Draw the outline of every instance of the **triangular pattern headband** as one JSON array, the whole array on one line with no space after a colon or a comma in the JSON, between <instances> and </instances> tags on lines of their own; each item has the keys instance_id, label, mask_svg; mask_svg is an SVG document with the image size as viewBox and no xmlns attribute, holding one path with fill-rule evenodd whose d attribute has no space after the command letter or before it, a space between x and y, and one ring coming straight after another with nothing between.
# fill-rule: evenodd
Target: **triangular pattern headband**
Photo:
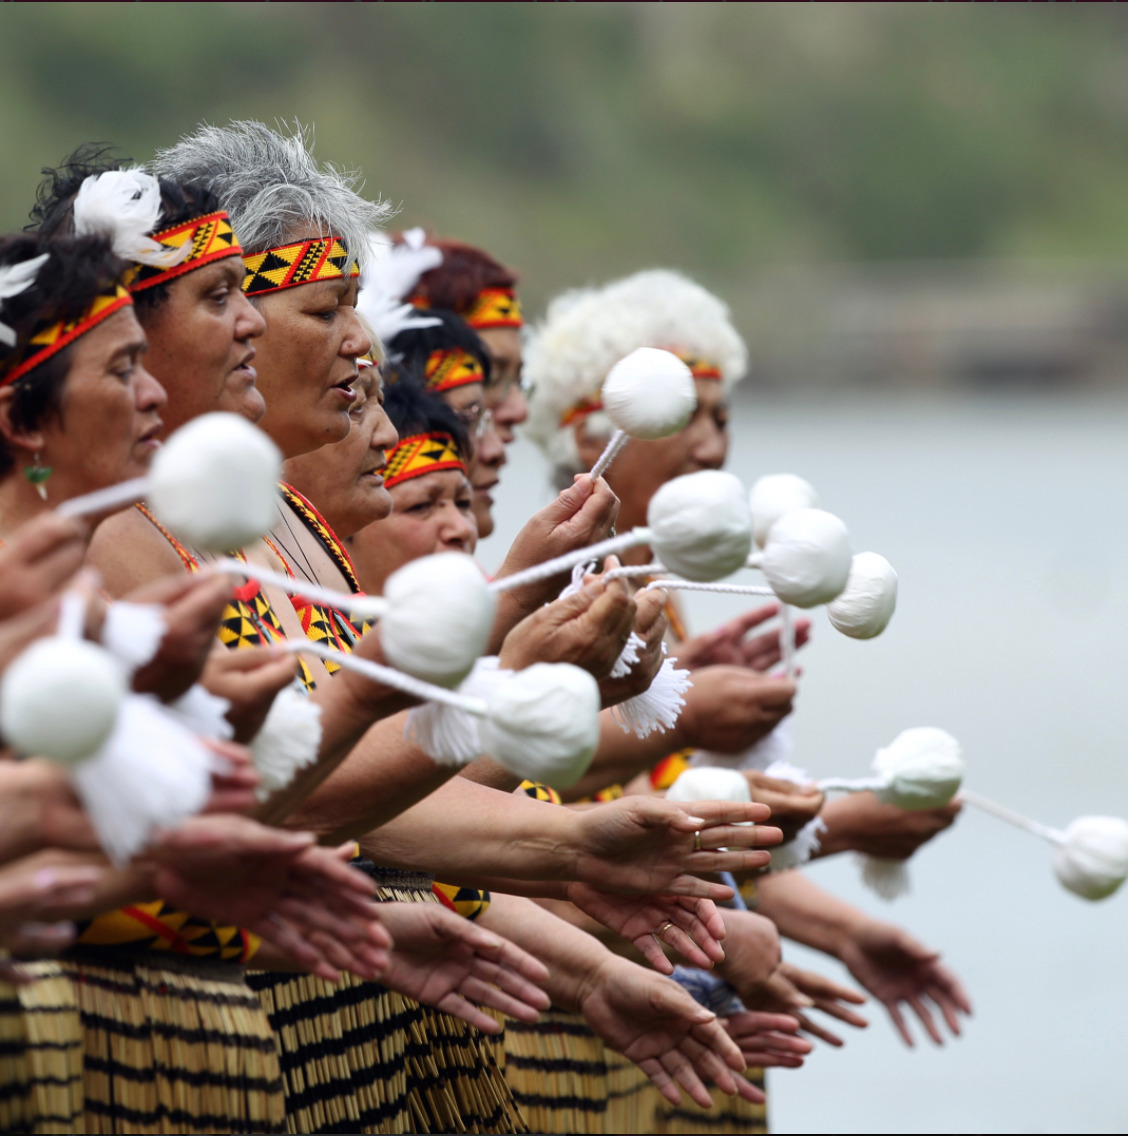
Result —
<instances>
[{"instance_id":1,"label":"triangular pattern headband","mask_svg":"<svg viewBox=\"0 0 1128 1136\"><path fill-rule=\"evenodd\" d=\"M133 303L130 292L115 281L106 291L98 295L82 315L71 321L44 321L29 338L25 349L0 363L0 387L12 384L116 312Z\"/></svg>"},{"instance_id":2,"label":"triangular pattern headband","mask_svg":"<svg viewBox=\"0 0 1128 1136\"><path fill-rule=\"evenodd\" d=\"M304 241L270 249L261 253L243 255L247 271L242 288L246 295L260 295L283 289L326 280L360 276L358 261L349 255L342 240L338 236Z\"/></svg>"},{"instance_id":3,"label":"triangular pattern headband","mask_svg":"<svg viewBox=\"0 0 1128 1136\"><path fill-rule=\"evenodd\" d=\"M406 480L439 470L456 469L465 473L465 466L452 436L445 433L435 432L415 435L402 439L388 454L384 477L385 486L389 488Z\"/></svg>"},{"instance_id":4,"label":"triangular pattern headband","mask_svg":"<svg viewBox=\"0 0 1128 1136\"><path fill-rule=\"evenodd\" d=\"M217 260L243 253L226 211L216 211L154 233L153 240L170 249L179 249L189 244L190 250L185 258L179 263L167 268L144 264L136 264L127 271L123 280L132 293L160 284Z\"/></svg>"}]
</instances>

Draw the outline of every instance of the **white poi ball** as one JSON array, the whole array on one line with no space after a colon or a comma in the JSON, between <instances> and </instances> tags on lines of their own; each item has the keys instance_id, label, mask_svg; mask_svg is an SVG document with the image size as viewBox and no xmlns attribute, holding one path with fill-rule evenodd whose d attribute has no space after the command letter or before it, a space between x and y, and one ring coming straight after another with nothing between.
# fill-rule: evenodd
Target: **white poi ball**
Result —
<instances>
[{"instance_id":1,"label":"white poi ball","mask_svg":"<svg viewBox=\"0 0 1128 1136\"><path fill-rule=\"evenodd\" d=\"M685 427L693 414L697 401L692 371L682 360L669 351L643 346L628 354L611 368L603 385L601 399L605 411L614 425L632 437L643 439L657 439L671 435Z\"/></svg>"},{"instance_id":2,"label":"white poi ball","mask_svg":"<svg viewBox=\"0 0 1128 1136\"><path fill-rule=\"evenodd\" d=\"M270 531L278 521L278 482L281 475L282 455L268 435L236 414L216 412L198 417L176 431L154 457L147 500L158 518L187 543L206 551L222 552L239 549Z\"/></svg>"},{"instance_id":3,"label":"white poi ball","mask_svg":"<svg viewBox=\"0 0 1128 1136\"><path fill-rule=\"evenodd\" d=\"M521 777L563 788L576 783L588 769L599 740L599 713L602 706L597 682L588 672L569 664L538 663L509 677L488 700L488 714L478 725L482 750Z\"/></svg>"},{"instance_id":4,"label":"white poi ball","mask_svg":"<svg viewBox=\"0 0 1128 1136\"><path fill-rule=\"evenodd\" d=\"M687 802L703 800L717 800L748 804L751 800L749 784L745 776L737 770L718 767L702 766L687 769L671 784L667 792L667 799L679 802Z\"/></svg>"},{"instance_id":5,"label":"white poi ball","mask_svg":"<svg viewBox=\"0 0 1128 1136\"><path fill-rule=\"evenodd\" d=\"M693 581L714 581L732 574L744 566L750 553L752 540L751 519L743 486L734 475L720 471L705 470L675 478L665 484L654 494L649 505L647 526L651 532L650 544L658 561L673 573Z\"/></svg>"},{"instance_id":6,"label":"white poi ball","mask_svg":"<svg viewBox=\"0 0 1128 1136\"><path fill-rule=\"evenodd\" d=\"M770 527L784 514L798 510L818 507L818 494L811 484L797 475L785 473L761 476L754 484L749 495L749 502L752 515L754 539L758 547L764 548Z\"/></svg>"},{"instance_id":7,"label":"white poi ball","mask_svg":"<svg viewBox=\"0 0 1128 1136\"><path fill-rule=\"evenodd\" d=\"M416 677L449 688L457 686L471 670L476 660L486 651L497 604L483 574L470 555L447 551L415 560L389 576L383 589L388 608L380 623L380 638L388 663Z\"/></svg>"},{"instance_id":8,"label":"white poi ball","mask_svg":"<svg viewBox=\"0 0 1128 1136\"><path fill-rule=\"evenodd\" d=\"M808 608L834 600L843 590L848 578L852 559L848 533L842 520L823 510L807 508L785 514L772 525L762 557L761 566L769 585L778 597L785 602L801 608Z\"/></svg>"},{"instance_id":9,"label":"white poi ball","mask_svg":"<svg viewBox=\"0 0 1128 1136\"><path fill-rule=\"evenodd\" d=\"M872 765L874 771L887 781L886 787L876 792L880 800L909 811L941 807L949 803L959 789L965 770L961 748L957 740L941 728L918 727L902 731L888 746L878 750Z\"/></svg>"},{"instance_id":10,"label":"white poi ball","mask_svg":"<svg viewBox=\"0 0 1128 1136\"><path fill-rule=\"evenodd\" d=\"M1065 842L1055 848L1053 863L1055 874L1062 885L1072 892L1088 900L1104 899L1114 893L1128 876L1128 822L1121 818L1101 816L1086 816L1075 819L1065 830Z\"/></svg>"},{"instance_id":11,"label":"white poi ball","mask_svg":"<svg viewBox=\"0 0 1128 1136\"><path fill-rule=\"evenodd\" d=\"M875 552L864 552L853 555L845 589L826 606L831 624L842 633L857 639L867 639L879 635L887 626L895 610L897 597L898 577L888 560Z\"/></svg>"},{"instance_id":12,"label":"white poi ball","mask_svg":"<svg viewBox=\"0 0 1128 1136\"><path fill-rule=\"evenodd\" d=\"M76 764L96 752L111 735L128 688L124 669L108 651L87 641L58 637L39 639L11 663L0 681L0 730L8 743L24 754L46 757L63 764Z\"/></svg>"}]
</instances>

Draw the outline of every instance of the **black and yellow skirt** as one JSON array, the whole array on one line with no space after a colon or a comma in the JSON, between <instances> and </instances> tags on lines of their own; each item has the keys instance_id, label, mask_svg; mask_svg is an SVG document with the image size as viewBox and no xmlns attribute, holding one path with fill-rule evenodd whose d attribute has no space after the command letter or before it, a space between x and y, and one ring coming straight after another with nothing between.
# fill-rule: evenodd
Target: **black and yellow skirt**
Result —
<instances>
[{"instance_id":1,"label":"black and yellow skirt","mask_svg":"<svg viewBox=\"0 0 1128 1136\"><path fill-rule=\"evenodd\" d=\"M608 1095L608 1052L601 1039L594 1034L582 1015L554 1009L541 1012L539 1023L531 1024L497 1015L504 1026L504 1033L495 1040L498 1059L514 1098L531 1130L538 1133L602 1133L607 1131Z\"/></svg>"},{"instance_id":2,"label":"black and yellow skirt","mask_svg":"<svg viewBox=\"0 0 1128 1136\"><path fill-rule=\"evenodd\" d=\"M84 1131L83 1080L83 1033L73 984L54 962L23 963L21 968L30 981L24 985L0 984L0 1131L7 1133L79 1133Z\"/></svg>"},{"instance_id":3,"label":"black and yellow skirt","mask_svg":"<svg viewBox=\"0 0 1128 1136\"><path fill-rule=\"evenodd\" d=\"M281 1131L284 1120L282 1085L273 1031L254 993L247 985L238 963L148 952L142 954L92 949L70 953L58 963L73 988L83 1033L83 1126L86 1133L244 1133Z\"/></svg>"},{"instance_id":4,"label":"black and yellow skirt","mask_svg":"<svg viewBox=\"0 0 1128 1136\"><path fill-rule=\"evenodd\" d=\"M489 1041L466 1023L372 983L347 975L336 985L314 977L250 971L248 981L257 992L276 1032L286 1099L286 1129L292 1133L329 1132L407 1133L412 1132L527 1132L494 1057ZM367 867L377 884L379 900L386 902L437 902L429 876Z\"/></svg>"}]
</instances>

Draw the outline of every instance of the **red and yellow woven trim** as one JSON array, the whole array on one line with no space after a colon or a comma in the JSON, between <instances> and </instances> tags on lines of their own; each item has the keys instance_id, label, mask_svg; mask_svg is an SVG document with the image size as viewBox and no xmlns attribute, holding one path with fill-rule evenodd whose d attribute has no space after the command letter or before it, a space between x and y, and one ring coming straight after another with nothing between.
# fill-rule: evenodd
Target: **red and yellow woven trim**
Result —
<instances>
[{"instance_id":1,"label":"red and yellow woven trim","mask_svg":"<svg viewBox=\"0 0 1128 1136\"><path fill-rule=\"evenodd\" d=\"M387 455L387 464L384 474L385 486L389 488L409 479L440 470L455 469L465 473L466 469L453 437L445 433L436 432L409 436L401 440Z\"/></svg>"},{"instance_id":2,"label":"red and yellow woven trim","mask_svg":"<svg viewBox=\"0 0 1128 1136\"><path fill-rule=\"evenodd\" d=\"M524 324L521 305L512 289L495 288L482 290L464 312L459 313L468 324L477 330L497 328L521 328Z\"/></svg>"},{"instance_id":3,"label":"red and yellow woven trim","mask_svg":"<svg viewBox=\"0 0 1128 1136\"><path fill-rule=\"evenodd\" d=\"M464 349L459 347L437 349L429 354L424 370L424 376L427 388L433 392L437 393L474 383L484 383L485 379L483 367L479 359Z\"/></svg>"},{"instance_id":4,"label":"red and yellow woven trim","mask_svg":"<svg viewBox=\"0 0 1128 1136\"><path fill-rule=\"evenodd\" d=\"M229 215L224 211L217 211L154 233L151 238L169 249L178 249L189 243L192 249L183 261L168 269L137 263L126 272L123 281L132 293L163 283L212 262L233 255L241 255L242 251L230 222Z\"/></svg>"},{"instance_id":5,"label":"red and yellow woven trim","mask_svg":"<svg viewBox=\"0 0 1128 1136\"><path fill-rule=\"evenodd\" d=\"M28 341L24 350L0 364L0 387L12 384L112 315L133 303L130 293L121 285L115 282L111 289L98 296L81 316L70 322L58 321L45 323L35 331Z\"/></svg>"},{"instance_id":6,"label":"red and yellow woven trim","mask_svg":"<svg viewBox=\"0 0 1128 1136\"><path fill-rule=\"evenodd\" d=\"M603 404L599 396L581 400L568 409L562 416L560 423L561 427L567 426L593 413L603 410Z\"/></svg>"},{"instance_id":7,"label":"red and yellow woven trim","mask_svg":"<svg viewBox=\"0 0 1128 1136\"><path fill-rule=\"evenodd\" d=\"M666 349L683 361L689 368L694 379L721 381L723 377L720 368L712 361L687 351L673 348Z\"/></svg>"},{"instance_id":8,"label":"red and yellow woven trim","mask_svg":"<svg viewBox=\"0 0 1128 1136\"><path fill-rule=\"evenodd\" d=\"M651 786L657 790L668 789L677 779L684 772L690 767L689 757L693 754L693 749L685 749L669 755L652 768L650 775Z\"/></svg>"},{"instance_id":9,"label":"red and yellow woven trim","mask_svg":"<svg viewBox=\"0 0 1128 1136\"><path fill-rule=\"evenodd\" d=\"M244 256L247 273L241 286L246 295L259 295L311 283L340 278L359 277L359 265L355 258L350 256L340 238L330 237L299 242Z\"/></svg>"}]
</instances>

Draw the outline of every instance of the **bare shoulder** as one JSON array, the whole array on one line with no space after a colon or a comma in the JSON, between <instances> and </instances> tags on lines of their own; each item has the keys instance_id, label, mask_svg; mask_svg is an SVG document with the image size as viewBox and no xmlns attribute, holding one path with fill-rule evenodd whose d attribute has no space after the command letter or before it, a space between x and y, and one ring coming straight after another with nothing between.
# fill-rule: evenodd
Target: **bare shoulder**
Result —
<instances>
[{"instance_id":1,"label":"bare shoulder","mask_svg":"<svg viewBox=\"0 0 1128 1136\"><path fill-rule=\"evenodd\" d=\"M164 577L184 573L185 566L176 550L159 530L138 509L129 508L103 521L96 529L87 554L87 561L101 573L105 590L113 597L123 596L142 586Z\"/></svg>"}]
</instances>

